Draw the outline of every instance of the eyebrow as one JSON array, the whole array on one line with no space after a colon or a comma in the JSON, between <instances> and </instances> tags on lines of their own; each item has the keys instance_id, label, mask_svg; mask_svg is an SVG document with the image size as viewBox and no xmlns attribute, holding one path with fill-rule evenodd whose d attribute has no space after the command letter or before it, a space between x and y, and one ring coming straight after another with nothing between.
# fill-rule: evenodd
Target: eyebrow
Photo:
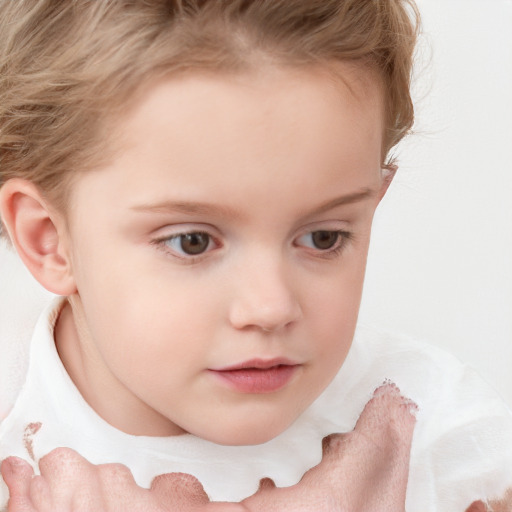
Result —
<instances>
[{"instance_id":1,"label":"eyebrow","mask_svg":"<svg viewBox=\"0 0 512 512\"><path fill-rule=\"evenodd\" d=\"M376 195L377 191L373 189L366 188L359 191L338 197L328 201L322 204L311 212L311 214L317 214L325 212L340 206L351 204L359 202L370 199Z\"/></svg>"},{"instance_id":2,"label":"eyebrow","mask_svg":"<svg viewBox=\"0 0 512 512\"><path fill-rule=\"evenodd\" d=\"M239 213L235 210L227 206L209 203L180 201L165 201L153 204L143 204L132 207L131 210L139 212L152 213L179 213L193 215L213 215L221 217L240 217Z\"/></svg>"},{"instance_id":3,"label":"eyebrow","mask_svg":"<svg viewBox=\"0 0 512 512\"><path fill-rule=\"evenodd\" d=\"M239 211L224 205L190 201L164 201L152 204L143 204L134 206L130 209L137 212L170 214L171 213L177 213L193 215L205 215L223 217L238 218L241 216ZM376 195L376 191L372 189L367 188L332 199L322 204L306 215L313 215L325 212L340 206L356 203L371 198Z\"/></svg>"}]
</instances>

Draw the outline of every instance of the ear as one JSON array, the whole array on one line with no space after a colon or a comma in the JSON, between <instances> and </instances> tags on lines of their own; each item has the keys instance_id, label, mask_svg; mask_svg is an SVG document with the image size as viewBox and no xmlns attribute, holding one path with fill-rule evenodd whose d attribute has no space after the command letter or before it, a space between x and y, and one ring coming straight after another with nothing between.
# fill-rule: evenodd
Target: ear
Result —
<instances>
[{"instance_id":1,"label":"ear","mask_svg":"<svg viewBox=\"0 0 512 512\"><path fill-rule=\"evenodd\" d=\"M38 282L49 291L59 295L70 295L77 291L71 269L70 258L66 251L68 237L64 221L61 215L54 211L43 197L36 185L26 180L14 178L7 181L0 189L0 215L12 242L22 260L28 269Z\"/></svg>"},{"instance_id":2,"label":"ear","mask_svg":"<svg viewBox=\"0 0 512 512\"><path fill-rule=\"evenodd\" d=\"M392 182L395 175L399 167L395 164L388 164L383 166L381 171L382 175L382 180L381 187L379 193L379 202L383 198Z\"/></svg>"}]
</instances>

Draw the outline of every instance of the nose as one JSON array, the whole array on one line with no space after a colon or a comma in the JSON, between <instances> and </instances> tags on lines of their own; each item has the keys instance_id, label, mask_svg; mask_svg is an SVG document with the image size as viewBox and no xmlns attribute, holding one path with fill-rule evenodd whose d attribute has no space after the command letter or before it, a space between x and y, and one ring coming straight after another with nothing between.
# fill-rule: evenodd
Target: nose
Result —
<instances>
[{"instance_id":1,"label":"nose","mask_svg":"<svg viewBox=\"0 0 512 512\"><path fill-rule=\"evenodd\" d=\"M229 314L230 324L237 329L256 329L266 332L273 332L278 331L296 322L302 317L302 311L297 292L292 285L290 278L286 276L284 270L277 265L254 265L244 266L243 276L240 271L234 281L234 297L231 303Z\"/></svg>"}]
</instances>

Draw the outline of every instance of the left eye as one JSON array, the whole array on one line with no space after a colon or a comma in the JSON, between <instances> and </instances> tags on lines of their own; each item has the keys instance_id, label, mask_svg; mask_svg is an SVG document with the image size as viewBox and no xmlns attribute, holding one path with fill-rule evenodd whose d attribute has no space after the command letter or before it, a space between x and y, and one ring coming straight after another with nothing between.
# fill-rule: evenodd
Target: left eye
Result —
<instances>
[{"instance_id":1,"label":"left eye","mask_svg":"<svg viewBox=\"0 0 512 512\"><path fill-rule=\"evenodd\" d=\"M183 233L172 236L162 241L165 245L181 255L194 256L200 255L210 249L213 243L210 235L203 232L192 232L188 233Z\"/></svg>"},{"instance_id":2,"label":"left eye","mask_svg":"<svg viewBox=\"0 0 512 512\"><path fill-rule=\"evenodd\" d=\"M327 251L340 245L343 239L344 233L340 231L319 230L301 236L298 240L297 245L303 246L323 251Z\"/></svg>"}]
</instances>

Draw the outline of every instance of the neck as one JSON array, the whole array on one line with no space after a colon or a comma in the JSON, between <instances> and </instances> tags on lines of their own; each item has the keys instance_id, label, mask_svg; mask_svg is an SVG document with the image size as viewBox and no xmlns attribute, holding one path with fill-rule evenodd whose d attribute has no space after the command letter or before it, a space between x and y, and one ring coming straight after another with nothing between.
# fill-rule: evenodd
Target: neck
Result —
<instances>
[{"instance_id":1,"label":"neck","mask_svg":"<svg viewBox=\"0 0 512 512\"><path fill-rule=\"evenodd\" d=\"M55 326L54 335L57 351L64 367L83 398L96 413L112 426L128 434L135 435L160 436L167 436L183 434L184 432L166 418L132 395L119 380L114 377L107 367L86 329L80 327L86 325L86 321L80 321L80 312L67 301L60 313Z\"/></svg>"}]
</instances>

